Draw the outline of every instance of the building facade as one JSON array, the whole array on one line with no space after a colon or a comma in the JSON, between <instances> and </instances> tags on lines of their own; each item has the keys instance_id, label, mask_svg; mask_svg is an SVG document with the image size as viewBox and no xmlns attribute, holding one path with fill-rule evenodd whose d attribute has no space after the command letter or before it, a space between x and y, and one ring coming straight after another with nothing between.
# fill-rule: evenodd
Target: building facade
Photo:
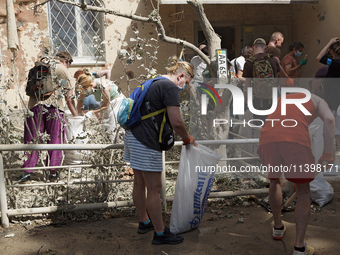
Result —
<instances>
[{"instance_id":1,"label":"building facade","mask_svg":"<svg viewBox=\"0 0 340 255\"><path fill-rule=\"evenodd\" d=\"M137 77L145 72L145 68L154 68L159 73L164 73L165 61L172 55L179 55L183 46L160 42L156 42L157 32L154 25L150 23L136 21L111 14L105 14L94 11L82 11L79 7L51 1L47 4L33 8L41 2L24 0L14 2L14 8L19 44L19 48L14 56L12 51L7 48L7 23L6 0L0 0L0 41L2 65L1 76L7 86L5 90L9 106L15 109L23 109L28 100L25 91L27 72L33 65L36 59L43 54L45 48L49 48L52 53L58 50L67 50L73 55L74 62L69 70L71 75L79 68L86 67L93 72L104 69L112 69L111 80L115 80L127 96L129 89L136 87L139 81L134 81L132 77ZM205 12L216 32L220 35L222 40L221 47L227 49L229 59L239 56L241 48L252 43L255 38L263 37L267 42L272 32L279 31L284 34L285 40L281 48L283 57L287 52L289 44L295 41L302 41L305 46L304 54L308 54L309 61L304 70L302 76L307 78L312 77L321 65L314 59L331 37L340 36L337 26L340 17L337 12L340 8L340 0L323 0L319 1L307 0L296 1L292 0L204 0L204 6ZM198 21L195 11L183 0L160 0L160 14L167 35L188 41L196 45L204 42L204 35ZM157 6L157 1L141 0L85 0L86 4L100 8L112 9L121 13L145 16L152 14L153 6ZM184 49L184 58L189 61L194 54L190 49ZM125 57L135 51L134 58ZM80 5L81 0L70 0ZM136 47L141 47L136 56ZM153 47L148 46L153 43Z\"/></svg>"}]
</instances>

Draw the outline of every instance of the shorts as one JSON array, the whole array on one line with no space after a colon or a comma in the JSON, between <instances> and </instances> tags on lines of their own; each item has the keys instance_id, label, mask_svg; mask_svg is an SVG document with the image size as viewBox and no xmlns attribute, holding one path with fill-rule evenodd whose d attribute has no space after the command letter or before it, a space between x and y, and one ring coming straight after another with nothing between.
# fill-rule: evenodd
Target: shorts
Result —
<instances>
[{"instance_id":1,"label":"shorts","mask_svg":"<svg viewBox=\"0 0 340 255\"><path fill-rule=\"evenodd\" d=\"M151 149L140 143L133 135L131 131L127 130L125 133L124 142L124 147L123 160L130 163L130 167L134 169L142 171L157 172L162 172L163 168L162 157L162 152Z\"/></svg>"},{"instance_id":2,"label":"shorts","mask_svg":"<svg viewBox=\"0 0 340 255\"><path fill-rule=\"evenodd\" d=\"M315 159L312 153L311 148L295 143L287 142L279 142L275 143L271 143L262 145L259 146L258 153L263 166L267 167L268 175L269 180L275 180L281 177L283 172L285 177L288 181L295 183L307 183L313 181L315 176L315 171L311 169L315 168Z\"/></svg>"},{"instance_id":3,"label":"shorts","mask_svg":"<svg viewBox=\"0 0 340 255\"><path fill-rule=\"evenodd\" d=\"M332 110L332 113L335 118L335 135L340 135L340 117L337 113L337 110Z\"/></svg>"}]
</instances>

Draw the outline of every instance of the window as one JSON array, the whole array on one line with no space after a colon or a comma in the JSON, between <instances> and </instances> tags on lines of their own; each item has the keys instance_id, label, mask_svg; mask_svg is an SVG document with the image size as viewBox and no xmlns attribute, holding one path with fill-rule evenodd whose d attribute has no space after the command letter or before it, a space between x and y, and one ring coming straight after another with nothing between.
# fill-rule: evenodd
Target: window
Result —
<instances>
[{"instance_id":1,"label":"window","mask_svg":"<svg viewBox=\"0 0 340 255\"><path fill-rule=\"evenodd\" d=\"M104 17L103 13L91 11L84 11L80 8L68 4L64 4L53 0L48 3L49 23L49 33L55 46L60 51L68 51L72 56L74 60L74 64L92 64L105 61L104 45L99 43L104 40L104 29L103 25ZM99 6L103 6L103 4L97 0L85 0L86 5ZM72 1L76 1L80 3L80 0L70 0Z\"/></svg>"}]
</instances>

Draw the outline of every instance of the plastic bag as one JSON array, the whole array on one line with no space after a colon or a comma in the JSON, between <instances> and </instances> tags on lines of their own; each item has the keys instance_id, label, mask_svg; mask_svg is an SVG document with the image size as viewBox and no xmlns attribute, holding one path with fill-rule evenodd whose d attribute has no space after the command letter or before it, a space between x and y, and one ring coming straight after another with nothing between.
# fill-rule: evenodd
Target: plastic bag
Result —
<instances>
[{"instance_id":1,"label":"plastic bag","mask_svg":"<svg viewBox=\"0 0 340 255\"><path fill-rule=\"evenodd\" d=\"M316 178L310 183L310 187L311 197L312 201L316 203L321 207L323 206L332 200L334 195L334 191L332 187L328 182L324 180L322 172L316 176Z\"/></svg>"},{"instance_id":2,"label":"plastic bag","mask_svg":"<svg viewBox=\"0 0 340 255\"><path fill-rule=\"evenodd\" d=\"M203 216L207 204L207 200L213 183L214 173L216 169L216 165L222 157L212 150L202 145L198 145L197 147L191 145L188 149L186 146L182 146L181 157L174 198L170 222L170 230L174 233L180 233L192 230L198 226Z\"/></svg>"},{"instance_id":3,"label":"plastic bag","mask_svg":"<svg viewBox=\"0 0 340 255\"><path fill-rule=\"evenodd\" d=\"M65 123L66 121L65 132L66 139L65 143L69 143L71 141L75 143L76 144L86 144L89 140L87 136L86 132L84 132L83 127L85 121L85 117L83 116L72 116L71 112L69 110L65 111ZM76 165L81 164L83 163L84 155L87 151L69 150L65 150L64 153L65 157L64 162L64 164L69 165Z\"/></svg>"}]
</instances>

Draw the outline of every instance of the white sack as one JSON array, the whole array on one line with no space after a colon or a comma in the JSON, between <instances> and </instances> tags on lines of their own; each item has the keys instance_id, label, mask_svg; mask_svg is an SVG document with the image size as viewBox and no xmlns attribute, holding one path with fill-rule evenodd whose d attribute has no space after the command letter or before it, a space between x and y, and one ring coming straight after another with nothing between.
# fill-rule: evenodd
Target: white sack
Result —
<instances>
[{"instance_id":1,"label":"white sack","mask_svg":"<svg viewBox=\"0 0 340 255\"><path fill-rule=\"evenodd\" d=\"M323 173L319 173L316 177L310 184L311 197L312 201L316 203L321 207L323 206L332 200L334 195L334 191L332 187L328 182L324 180Z\"/></svg>"},{"instance_id":2,"label":"white sack","mask_svg":"<svg viewBox=\"0 0 340 255\"><path fill-rule=\"evenodd\" d=\"M182 145L182 149L179 170L172 209L170 223L170 230L174 233L182 233L193 229L197 227L201 221L207 204L207 199L210 193L211 188L213 184L214 172L211 172L222 157L214 151L202 145L195 147L192 144L188 149Z\"/></svg>"}]
</instances>

